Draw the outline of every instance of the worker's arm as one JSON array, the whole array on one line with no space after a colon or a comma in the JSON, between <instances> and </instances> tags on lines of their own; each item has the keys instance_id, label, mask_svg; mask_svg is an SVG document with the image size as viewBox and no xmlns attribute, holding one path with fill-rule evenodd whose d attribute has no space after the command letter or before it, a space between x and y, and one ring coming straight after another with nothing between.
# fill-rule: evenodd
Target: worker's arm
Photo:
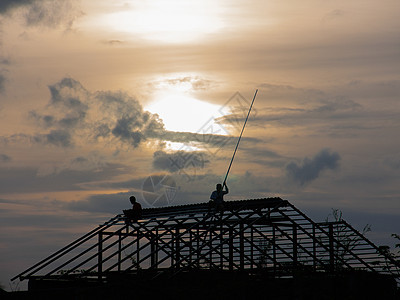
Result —
<instances>
[{"instance_id":1,"label":"worker's arm","mask_svg":"<svg viewBox=\"0 0 400 300\"><path fill-rule=\"evenodd\" d=\"M224 184L226 193L229 193L229 190L226 184L227 183Z\"/></svg>"}]
</instances>

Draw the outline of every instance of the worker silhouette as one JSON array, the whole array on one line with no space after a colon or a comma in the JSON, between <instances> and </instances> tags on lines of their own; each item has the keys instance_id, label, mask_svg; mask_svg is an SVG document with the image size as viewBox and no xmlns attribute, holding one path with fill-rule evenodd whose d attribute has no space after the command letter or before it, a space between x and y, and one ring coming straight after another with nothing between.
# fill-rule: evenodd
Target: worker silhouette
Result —
<instances>
[{"instance_id":1,"label":"worker silhouette","mask_svg":"<svg viewBox=\"0 0 400 300\"><path fill-rule=\"evenodd\" d=\"M216 186L216 190L212 192L211 196L210 197L211 201L211 206L215 207L218 210L222 210L224 205L224 198L223 200L224 195L229 193L229 190L225 182L224 184L225 190L224 192L223 187L221 184L217 184Z\"/></svg>"},{"instance_id":2,"label":"worker silhouette","mask_svg":"<svg viewBox=\"0 0 400 300\"><path fill-rule=\"evenodd\" d=\"M136 222L142 218L142 208L141 204L137 202L135 196L130 196L130 198L129 199L132 205L132 207L130 215L130 219L134 222Z\"/></svg>"}]
</instances>

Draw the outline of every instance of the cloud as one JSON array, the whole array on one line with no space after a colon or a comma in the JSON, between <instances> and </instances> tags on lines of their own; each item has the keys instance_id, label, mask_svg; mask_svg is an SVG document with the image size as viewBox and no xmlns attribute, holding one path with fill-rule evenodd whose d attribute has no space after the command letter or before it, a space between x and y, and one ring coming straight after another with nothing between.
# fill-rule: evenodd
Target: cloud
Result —
<instances>
[{"instance_id":1,"label":"cloud","mask_svg":"<svg viewBox=\"0 0 400 300\"><path fill-rule=\"evenodd\" d=\"M189 90L194 91L202 91L207 90L214 86L216 82L197 76L182 76L180 77L172 78L168 79L155 81L150 84L151 89L152 88L160 89L164 90L169 88L174 90L187 91Z\"/></svg>"},{"instance_id":2,"label":"cloud","mask_svg":"<svg viewBox=\"0 0 400 300\"><path fill-rule=\"evenodd\" d=\"M218 148L235 145L237 142L238 137L234 136L230 136L214 134L206 134L186 132L181 132L165 131L161 137L167 140L173 142L182 142L187 143L194 142L200 143L204 146L208 148ZM262 139L255 138L249 137L243 137L241 141L248 143L258 143L262 142Z\"/></svg>"},{"instance_id":3,"label":"cloud","mask_svg":"<svg viewBox=\"0 0 400 300\"><path fill-rule=\"evenodd\" d=\"M163 151L156 151L153 156L153 167L159 170L165 170L171 172L177 172L183 169L194 168L204 168L209 162L207 153L199 151L188 152L184 151L178 151L171 153L167 153Z\"/></svg>"},{"instance_id":4,"label":"cloud","mask_svg":"<svg viewBox=\"0 0 400 300\"><path fill-rule=\"evenodd\" d=\"M43 114L36 111L30 111L30 117L36 120L39 124L45 128L55 128L66 131L73 129L85 121L86 114L89 108L87 104L90 94L79 82L71 78L65 78L53 85L50 85L49 88L51 95L49 106L49 113Z\"/></svg>"},{"instance_id":5,"label":"cloud","mask_svg":"<svg viewBox=\"0 0 400 300\"><path fill-rule=\"evenodd\" d=\"M42 109L34 110L29 113L30 118L35 121L39 128L46 131L35 134L33 140L39 143L50 144L65 148L73 147L80 143L97 142L110 143L116 147L118 144L136 148L145 142L151 140L162 146L165 141L188 143L197 143L210 148L218 149L227 145L231 146L237 142L237 137L206 133L176 132L165 130L163 122L158 115L145 111L137 99L122 91L104 91L90 92L79 82L72 78L64 78L49 87L51 97L48 105ZM247 143L259 143L261 139L244 137Z\"/></svg>"},{"instance_id":6,"label":"cloud","mask_svg":"<svg viewBox=\"0 0 400 300\"><path fill-rule=\"evenodd\" d=\"M294 162L289 163L286 167L286 172L289 178L303 186L311 182L317 178L324 170L328 169L335 170L339 165L340 155L335 152L331 152L327 149L323 149L311 159L306 157L303 161L301 165Z\"/></svg>"},{"instance_id":7,"label":"cloud","mask_svg":"<svg viewBox=\"0 0 400 300\"><path fill-rule=\"evenodd\" d=\"M21 9L23 17L27 26L42 26L52 28L63 26L68 29L71 29L75 20L84 14L79 8L77 4L78 0L2 0L0 3L0 14L9 14L13 12L17 9Z\"/></svg>"},{"instance_id":8,"label":"cloud","mask_svg":"<svg viewBox=\"0 0 400 300\"><path fill-rule=\"evenodd\" d=\"M50 133L45 136L47 143L52 144L58 146L65 147L69 147L71 144L71 137L68 131L62 130L52 130Z\"/></svg>"},{"instance_id":9,"label":"cloud","mask_svg":"<svg viewBox=\"0 0 400 300\"><path fill-rule=\"evenodd\" d=\"M334 20L334 19L343 18L346 14L347 13L343 10L339 9L334 9L336 10L333 10L328 13L323 17L323 21Z\"/></svg>"},{"instance_id":10,"label":"cloud","mask_svg":"<svg viewBox=\"0 0 400 300\"><path fill-rule=\"evenodd\" d=\"M320 105L316 108L311 111L313 112L322 113L326 112L347 111L355 111L361 109L362 107L361 105L343 96L338 96L333 99L325 99L321 100L321 105Z\"/></svg>"},{"instance_id":11,"label":"cloud","mask_svg":"<svg viewBox=\"0 0 400 300\"><path fill-rule=\"evenodd\" d=\"M112 46L116 46L120 45L124 43L124 41L115 39L111 40L109 40L102 42L105 44Z\"/></svg>"},{"instance_id":12,"label":"cloud","mask_svg":"<svg viewBox=\"0 0 400 300\"><path fill-rule=\"evenodd\" d=\"M122 213L122 210L131 208L131 205L128 200L131 193L124 192L122 193L93 195L84 200L78 201L74 201L62 204L66 209L74 211L83 211L92 213L95 212L110 213L117 214Z\"/></svg>"},{"instance_id":13,"label":"cloud","mask_svg":"<svg viewBox=\"0 0 400 300\"><path fill-rule=\"evenodd\" d=\"M36 0L3 0L1 1L0 2L0 13L5 13L15 8L22 7L22 6L31 5Z\"/></svg>"},{"instance_id":14,"label":"cloud","mask_svg":"<svg viewBox=\"0 0 400 300\"><path fill-rule=\"evenodd\" d=\"M4 66L10 65L11 63L9 59L2 57L1 52L0 54L0 93L4 93L5 91L5 85L7 81L7 78L6 74L8 71L8 69ZM2 32L2 24L0 19L0 50L2 47L2 38L1 40Z\"/></svg>"},{"instance_id":15,"label":"cloud","mask_svg":"<svg viewBox=\"0 0 400 300\"><path fill-rule=\"evenodd\" d=\"M63 165L58 168L49 165L46 170L46 165L35 167L0 167L0 190L4 193L27 193L78 190L85 190L84 186L96 182L106 181L116 176L123 176L132 172L132 167L121 164L91 161L79 164L73 161L68 165Z\"/></svg>"},{"instance_id":16,"label":"cloud","mask_svg":"<svg viewBox=\"0 0 400 300\"><path fill-rule=\"evenodd\" d=\"M0 153L0 162L9 162L13 159L11 157L5 154Z\"/></svg>"},{"instance_id":17,"label":"cloud","mask_svg":"<svg viewBox=\"0 0 400 300\"><path fill-rule=\"evenodd\" d=\"M0 69L0 93L3 93L5 90L5 86L6 78L4 74L1 74L2 71Z\"/></svg>"},{"instance_id":18,"label":"cloud","mask_svg":"<svg viewBox=\"0 0 400 300\"><path fill-rule=\"evenodd\" d=\"M135 148L149 138L157 138L164 129L164 125L157 115L144 111L140 103L134 98L123 92L102 91L93 93L84 88L81 83L72 78L64 78L55 84L49 86L51 96L49 104L43 109L31 111L29 115L37 124L41 128L48 130L48 132L36 134L35 141L46 144L51 144L63 147L69 147L73 146L83 139L86 143L90 140L94 142L100 138L107 139L111 143L112 139L129 144Z\"/></svg>"}]
</instances>

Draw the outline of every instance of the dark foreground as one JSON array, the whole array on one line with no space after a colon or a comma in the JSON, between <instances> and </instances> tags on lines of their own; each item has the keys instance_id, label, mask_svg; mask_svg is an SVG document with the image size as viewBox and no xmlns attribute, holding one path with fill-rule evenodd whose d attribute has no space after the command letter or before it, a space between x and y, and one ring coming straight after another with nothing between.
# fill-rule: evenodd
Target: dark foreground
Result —
<instances>
[{"instance_id":1,"label":"dark foreground","mask_svg":"<svg viewBox=\"0 0 400 300\"><path fill-rule=\"evenodd\" d=\"M4 293L0 294L0 299L157 299L254 299L316 299L320 300L329 299L400 299L395 280L389 277L365 272L349 272L333 275L325 273L297 274L292 278L282 278L278 279L270 278L265 274L252 275L248 273L206 270L198 270L179 274L172 279L165 275L151 279L155 275L144 270L136 274L121 273L112 275L107 278L107 283L100 284L96 281L62 280L39 280L31 279L29 283L29 291L23 292Z\"/></svg>"}]
</instances>

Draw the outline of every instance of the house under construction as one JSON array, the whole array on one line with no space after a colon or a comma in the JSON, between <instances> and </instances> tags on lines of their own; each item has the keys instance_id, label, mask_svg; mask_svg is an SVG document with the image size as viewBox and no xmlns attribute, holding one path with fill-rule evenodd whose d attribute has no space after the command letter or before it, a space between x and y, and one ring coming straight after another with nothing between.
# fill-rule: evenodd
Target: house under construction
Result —
<instances>
[{"instance_id":1,"label":"house under construction","mask_svg":"<svg viewBox=\"0 0 400 300\"><path fill-rule=\"evenodd\" d=\"M206 203L144 209L142 219L133 223L123 214L118 215L16 276L11 280L29 280L29 291L34 292L49 289L103 286L119 284L116 290L127 289L131 286L147 287L146 294L158 284L165 292L172 286L178 285L181 292L187 294L190 289L193 293L192 298L209 296L206 291L214 296L221 292L234 298L239 295L239 288L252 297L268 294L291 298L296 292L296 286L303 290L304 295L323 286L330 291L334 290L339 293L335 287L341 281L343 294L350 279L352 287L358 282L367 289L370 281L383 286L386 294L394 295L395 282L400 270L398 262L388 255L345 221L316 223L288 201L277 198L258 199L226 202L222 210L213 209ZM312 283L306 283L309 278ZM250 286L253 294L249 293Z\"/></svg>"}]
</instances>

